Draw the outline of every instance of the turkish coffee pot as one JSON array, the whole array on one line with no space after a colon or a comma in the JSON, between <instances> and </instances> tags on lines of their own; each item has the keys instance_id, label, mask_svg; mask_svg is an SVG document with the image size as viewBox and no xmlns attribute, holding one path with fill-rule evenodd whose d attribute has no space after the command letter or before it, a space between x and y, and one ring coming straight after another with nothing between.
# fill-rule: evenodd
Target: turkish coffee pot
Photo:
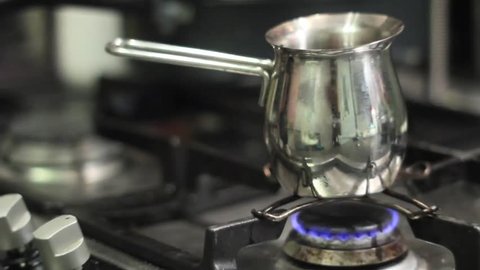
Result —
<instances>
[{"instance_id":1,"label":"turkish coffee pot","mask_svg":"<svg viewBox=\"0 0 480 270\"><path fill-rule=\"evenodd\" d=\"M399 20L382 14L348 13L317 14L288 21L274 27L266 32L266 40L273 48L275 60L255 58L136 40L118 38L107 45L106 50L112 54L142 60L257 76L262 78L259 104L265 108L265 141L271 157L269 168L270 174L285 189L294 195L272 205L261 211L253 211L258 215L274 220L281 220L293 212L311 204L345 198L358 198L383 191L400 199L414 204L422 210L416 213L405 209L404 213L414 217L422 213L432 213L437 209L388 189L394 182L400 170L406 146L407 118L404 102L395 70L391 60L390 49L393 39L403 31L405 25ZM278 213L277 207L301 197L314 197L314 201Z\"/></svg>"}]
</instances>

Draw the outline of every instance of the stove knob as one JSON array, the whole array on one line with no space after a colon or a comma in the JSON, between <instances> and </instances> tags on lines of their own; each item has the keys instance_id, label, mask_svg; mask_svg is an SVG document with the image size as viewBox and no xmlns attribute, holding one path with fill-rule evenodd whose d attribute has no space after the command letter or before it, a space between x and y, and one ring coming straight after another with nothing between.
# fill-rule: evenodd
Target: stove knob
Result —
<instances>
[{"instance_id":1,"label":"stove knob","mask_svg":"<svg viewBox=\"0 0 480 270\"><path fill-rule=\"evenodd\" d=\"M40 252L40 256L45 267L45 269L52 270L61 270L80 269L86 263L90 256L90 254L76 217L69 215L63 215L53 219L40 227L33 233L34 237L34 243Z\"/></svg>"},{"instance_id":2,"label":"stove knob","mask_svg":"<svg viewBox=\"0 0 480 270\"><path fill-rule=\"evenodd\" d=\"M18 249L23 249L33 238L32 234L33 228L31 221L31 216L25 204L21 195L17 194L9 194L0 196L0 251L6 251Z\"/></svg>"}]
</instances>

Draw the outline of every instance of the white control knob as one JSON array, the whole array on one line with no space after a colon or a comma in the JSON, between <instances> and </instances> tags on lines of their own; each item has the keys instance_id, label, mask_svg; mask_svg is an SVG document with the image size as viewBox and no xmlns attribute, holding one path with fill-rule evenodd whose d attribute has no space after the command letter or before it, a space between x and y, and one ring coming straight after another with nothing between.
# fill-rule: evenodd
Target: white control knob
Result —
<instances>
[{"instance_id":1,"label":"white control knob","mask_svg":"<svg viewBox=\"0 0 480 270\"><path fill-rule=\"evenodd\" d=\"M31 216L26 206L22 196L18 194L8 194L6 195L0 196L0 251L6 251L24 248L32 239L32 235L33 227L31 223Z\"/></svg>"},{"instance_id":2,"label":"white control knob","mask_svg":"<svg viewBox=\"0 0 480 270\"><path fill-rule=\"evenodd\" d=\"M90 253L87 246L76 217L69 215L62 215L51 220L34 231L34 243L39 250L41 259L45 268L49 270L63 270L80 269L90 257Z\"/></svg>"}]
</instances>

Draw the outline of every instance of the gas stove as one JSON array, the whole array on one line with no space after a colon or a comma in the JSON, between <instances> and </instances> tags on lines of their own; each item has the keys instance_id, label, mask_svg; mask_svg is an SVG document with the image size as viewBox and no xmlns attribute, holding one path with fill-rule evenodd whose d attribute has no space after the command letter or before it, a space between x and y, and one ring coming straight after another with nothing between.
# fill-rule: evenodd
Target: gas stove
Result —
<instances>
[{"instance_id":1,"label":"gas stove","mask_svg":"<svg viewBox=\"0 0 480 270\"><path fill-rule=\"evenodd\" d=\"M456 269L454 256L450 250L443 246L417 238L412 233L408 224L396 211L368 202L352 201L347 200L310 208L294 214L288 222L273 223L255 218L247 218L211 226L204 230L203 251L194 249L200 236L195 234L202 226L200 222L220 218L211 212L187 221L179 218L147 225L139 225L129 231L120 231L88 216L81 212L73 211L79 219L71 215L61 215L49 221L42 215L31 216L19 194L8 194L0 197L2 229L1 249L9 251L2 254L2 269L80 269L158 269L342 269L423 270L432 269L447 270ZM79 222L87 236L83 237ZM459 226L451 223L452 228Z\"/></svg>"},{"instance_id":2,"label":"gas stove","mask_svg":"<svg viewBox=\"0 0 480 270\"><path fill-rule=\"evenodd\" d=\"M290 223L292 227L287 238L258 244L244 248L240 252L238 258L239 269L329 269L333 267L343 269L405 269L417 270L426 269L455 269L453 254L447 248L415 238L406 231L406 225L400 225L399 213L393 210L376 205L360 202L345 201L330 204L320 207L313 207L293 215Z\"/></svg>"},{"instance_id":3,"label":"gas stove","mask_svg":"<svg viewBox=\"0 0 480 270\"><path fill-rule=\"evenodd\" d=\"M87 250L81 245L66 252L85 269L351 269L400 270L407 269L429 269L452 270L480 269L477 255L479 251L480 229L475 224L477 216L469 214L475 210L459 211L456 205L468 205L477 198L476 184L471 181L477 173L476 151L449 151L434 144L412 139L407 150L407 169L422 172L428 169L429 175L408 174L394 186L393 190L439 204L439 214L409 219L395 209L379 204L377 196L335 200L308 207L294 213L289 219L275 222L256 217L250 213L288 195L281 191L276 184L266 181L261 161L246 158L249 152L231 155L225 144L215 145L215 140L207 142L203 139L181 138L168 134L168 126L135 123L99 114L97 125L100 141L123 148L132 148L146 156L155 157L157 166L162 168L161 175L155 182L150 177L150 188L140 187L121 192L100 192L93 196L80 196L81 200L58 200L66 197L55 193L63 187L58 182L50 181L50 185L38 186L33 178L22 178L18 184L12 184L12 178L3 177L2 194L19 193L23 196L14 203L0 199L2 212L0 218L2 239L25 227L27 238L14 246L5 244L1 256L3 269L48 269L49 263L56 266L58 258L45 250L55 250L56 245L67 241L84 242ZM139 179L120 169L118 179ZM115 183L109 177L87 184ZM22 162L23 167L9 165L21 173L29 163ZM39 240L38 230L51 233ZM7 136L9 144L24 141ZM447 200L444 189L457 200ZM24 217L16 223L10 223L12 217ZM74 138L82 143L87 134ZM53 168L76 168L67 164ZM394 201L390 203L405 207L410 207ZM24 200L24 208L15 205ZM25 216L29 216L31 221L25 222ZM33 141L38 143L40 136ZM61 220L68 217L70 221Z\"/></svg>"}]
</instances>

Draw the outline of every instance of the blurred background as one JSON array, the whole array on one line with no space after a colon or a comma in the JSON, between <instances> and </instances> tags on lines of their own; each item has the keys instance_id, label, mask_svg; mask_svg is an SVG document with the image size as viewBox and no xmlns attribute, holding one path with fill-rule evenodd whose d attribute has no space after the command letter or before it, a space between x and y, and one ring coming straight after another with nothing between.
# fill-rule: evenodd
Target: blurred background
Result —
<instances>
[{"instance_id":1,"label":"blurred background","mask_svg":"<svg viewBox=\"0 0 480 270\"><path fill-rule=\"evenodd\" d=\"M117 36L176 44L271 59L273 53L264 39L265 30L283 21L296 17L319 12L333 12L356 11L386 13L405 21L406 29L394 44L394 56L405 95L411 101L475 115L480 112L477 77L480 73L479 4L472 0L457 3L453 1L347 0L291 1L245 0L204 0L200 1L154 0L131 1L121 0L83 1L79 0L59 1L26 1L4 0L1 6L3 31L1 42L0 84L4 110L19 105L30 107L41 106L55 95L88 100L89 104L98 104L99 94L118 88L113 99L104 104L103 111L140 121L169 117L171 113L182 114L182 110L193 106L187 102L173 101L175 93L180 99L192 99L196 103L216 103L215 106L238 106L238 111L261 111L253 104L237 97L255 96L260 82L255 78L209 71L204 71L130 61L110 56L104 52L104 44ZM216 98L223 102L213 102ZM61 101L54 106L62 106Z\"/></svg>"},{"instance_id":2,"label":"blurred background","mask_svg":"<svg viewBox=\"0 0 480 270\"><path fill-rule=\"evenodd\" d=\"M272 58L272 50L263 38L266 30L285 20L314 13L356 11L388 14L404 21L406 28L394 43L393 56L409 110L410 127L409 142L417 150L408 154L406 164L425 159L440 160L450 157L458 161L468 159L468 171L462 167L461 174L476 175L480 139L480 5L479 1L415 0L190 0L42 0L32 1L2 0L0 4L2 32L0 39L0 129L2 167L0 177L7 183L42 200L67 203L87 202L94 198L121 195L129 192L155 189L165 193L178 191L183 179L194 176L205 180L205 172L228 178L234 174L243 184L277 186L262 179L261 166L268 160L262 137L263 111L257 104L260 82L259 78L225 73L141 62L114 57L104 51L105 44L116 37L142 39L262 58ZM424 189L443 186L442 179L418 184ZM186 145L195 158L186 157L177 145ZM61 193L44 186L60 187ZM448 183L456 182L458 178L450 177ZM465 196L462 188L458 196Z\"/></svg>"}]
</instances>

